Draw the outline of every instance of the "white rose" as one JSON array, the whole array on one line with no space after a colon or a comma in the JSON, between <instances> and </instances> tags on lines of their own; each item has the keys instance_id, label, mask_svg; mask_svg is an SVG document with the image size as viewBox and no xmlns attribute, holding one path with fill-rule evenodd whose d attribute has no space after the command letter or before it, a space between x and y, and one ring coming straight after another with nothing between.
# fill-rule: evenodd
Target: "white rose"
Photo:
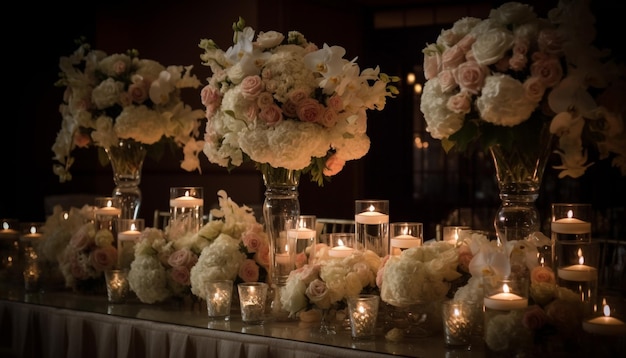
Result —
<instances>
[{"instance_id":1,"label":"white rose","mask_svg":"<svg viewBox=\"0 0 626 358\"><path fill-rule=\"evenodd\" d=\"M507 30L503 28L490 28L484 33L477 37L471 48L475 61L481 65L490 65L498 62L513 45L513 35Z\"/></svg>"},{"instance_id":2,"label":"white rose","mask_svg":"<svg viewBox=\"0 0 626 358\"><path fill-rule=\"evenodd\" d=\"M274 47L278 45L283 41L284 35L280 33L275 31L270 31L266 32L260 31L257 37L257 40L255 44L259 47L263 49Z\"/></svg>"},{"instance_id":3,"label":"white rose","mask_svg":"<svg viewBox=\"0 0 626 358\"><path fill-rule=\"evenodd\" d=\"M486 78L482 93L476 100L476 105L480 113L482 119L493 124L504 126L514 126L528 119L538 104L530 100L526 95L526 91L522 83L507 75L497 74Z\"/></svg>"}]
</instances>

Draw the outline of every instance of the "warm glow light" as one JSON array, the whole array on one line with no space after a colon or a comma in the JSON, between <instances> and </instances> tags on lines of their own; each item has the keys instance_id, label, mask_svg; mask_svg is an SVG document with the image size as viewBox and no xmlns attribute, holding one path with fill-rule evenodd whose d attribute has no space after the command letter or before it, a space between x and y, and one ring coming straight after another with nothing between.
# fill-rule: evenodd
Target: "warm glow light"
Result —
<instances>
[{"instance_id":1,"label":"warm glow light","mask_svg":"<svg viewBox=\"0 0 626 358\"><path fill-rule=\"evenodd\" d=\"M510 289L509 287L506 283L504 284L503 285L503 292L506 293L510 293Z\"/></svg>"},{"instance_id":2,"label":"warm glow light","mask_svg":"<svg viewBox=\"0 0 626 358\"><path fill-rule=\"evenodd\" d=\"M603 306L603 312L604 316L609 317L610 315L610 306L606 304L606 302L604 299Z\"/></svg>"},{"instance_id":3,"label":"warm glow light","mask_svg":"<svg viewBox=\"0 0 626 358\"><path fill-rule=\"evenodd\" d=\"M429 143L426 141L422 141L420 137L415 137L414 142L416 148L419 149L425 149L429 147Z\"/></svg>"},{"instance_id":4,"label":"warm glow light","mask_svg":"<svg viewBox=\"0 0 626 358\"><path fill-rule=\"evenodd\" d=\"M415 82L416 78L415 74L411 72L407 74L407 82L410 86L411 85Z\"/></svg>"},{"instance_id":5,"label":"warm glow light","mask_svg":"<svg viewBox=\"0 0 626 358\"><path fill-rule=\"evenodd\" d=\"M570 218L574 217L573 216L573 211L571 210L570 209L567 213L567 217Z\"/></svg>"},{"instance_id":6,"label":"warm glow light","mask_svg":"<svg viewBox=\"0 0 626 358\"><path fill-rule=\"evenodd\" d=\"M37 231L36 227L35 226L31 226L30 231L31 234L35 234Z\"/></svg>"},{"instance_id":7,"label":"warm glow light","mask_svg":"<svg viewBox=\"0 0 626 358\"><path fill-rule=\"evenodd\" d=\"M189 191L185 191L185 195L186 197L190 196Z\"/></svg>"},{"instance_id":8,"label":"warm glow light","mask_svg":"<svg viewBox=\"0 0 626 358\"><path fill-rule=\"evenodd\" d=\"M417 94L421 94L422 92L422 85L418 83L416 84L415 84L413 88L414 88L414 92Z\"/></svg>"},{"instance_id":9,"label":"warm glow light","mask_svg":"<svg viewBox=\"0 0 626 358\"><path fill-rule=\"evenodd\" d=\"M113 201L109 200L107 202L107 207L110 207L108 208L112 207L112 202Z\"/></svg>"},{"instance_id":10,"label":"warm glow light","mask_svg":"<svg viewBox=\"0 0 626 358\"><path fill-rule=\"evenodd\" d=\"M338 239L337 245L340 246L344 246L344 244L342 240L340 239Z\"/></svg>"},{"instance_id":11,"label":"warm glow light","mask_svg":"<svg viewBox=\"0 0 626 358\"><path fill-rule=\"evenodd\" d=\"M368 211L373 212L375 211L375 207L372 205L370 205L368 209Z\"/></svg>"},{"instance_id":12,"label":"warm glow light","mask_svg":"<svg viewBox=\"0 0 626 358\"><path fill-rule=\"evenodd\" d=\"M580 265L583 265L584 263L584 256L582 255L582 251L579 247L577 254L579 258L578 261Z\"/></svg>"},{"instance_id":13,"label":"warm glow light","mask_svg":"<svg viewBox=\"0 0 626 358\"><path fill-rule=\"evenodd\" d=\"M131 232L132 231L136 231L137 229L135 223L132 223L130 227Z\"/></svg>"}]
</instances>

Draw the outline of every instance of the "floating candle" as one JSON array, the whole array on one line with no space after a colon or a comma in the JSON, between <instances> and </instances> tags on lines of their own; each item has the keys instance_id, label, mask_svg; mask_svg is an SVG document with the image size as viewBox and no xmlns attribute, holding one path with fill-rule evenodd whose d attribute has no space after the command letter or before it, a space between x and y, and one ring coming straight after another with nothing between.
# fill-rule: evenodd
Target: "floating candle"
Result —
<instances>
[{"instance_id":1,"label":"floating candle","mask_svg":"<svg viewBox=\"0 0 626 358\"><path fill-rule=\"evenodd\" d=\"M338 240L338 245L334 247L329 250L329 256L334 257L341 258L346 257L350 255L354 252L354 249L349 247L345 246L341 240Z\"/></svg>"},{"instance_id":2,"label":"floating candle","mask_svg":"<svg viewBox=\"0 0 626 358\"><path fill-rule=\"evenodd\" d=\"M591 232L591 223L573 217L573 211L569 210L567 214L569 217L555 220L551 224L551 228L552 232L564 234L585 234Z\"/></svg>"},{"instance_id":3,"label":"floating candle","mask_svg":"<svg viewBox=\"0 0 626 358\"><path fill-rule=\"evenodd\" d=\"M315 230L299 227L299 228L291 230L288 231L288 237L292 238L303 239L309 239L316 236L316 232Z\"/></svg>"},{"instance_id":4,"label":"floating candle","mask_svg":"<svg viewBox=\"0 0 626 358\"><path fill-rule=\"evenodd\" d=\"M109 216L119 216L121 213L121 209L111 206L113 205L111 200L108 200L106 206L97 208L95 209L95 213L96 215Z\"/></svg>"},{"instance_id":5,"label":"floating candle","mask_svg":"<svg viewBox=\"0 0 626 358\"><path fill-rule=\"evenodd\" d=\"M391 238L390 242L390 246L396 248L400 248L402 249L414 247L421 246L422 240L419 238L414 236L408 235L399 235L392 238Z\"/></svg>"},{"instance_id":6,"label":"floating candle","mask_svg":"<svg viewBox=\"0 0 626 358\"><path fill-rule=\"evenodd\" d=\"M192 207L196 207L203 206L203 199L194 197L189 195L189 192L187 191L184 196L182 196L172 199L170 199L170 207L183 207L187 208Z\"/></svg>"},{"instance_id":7,"label":"floating candle","mask_svg":"<svg viewBox=\"0 0 626 358\"><path fill-rule=\"evenodd\" d=\"M484 304L486 308L498 310L511 310L522 309L528 306L528 299L514 293L509 292L510 290L507 284L503 284L503 291L484 298Z\"/></svg>"},{"instance_id":8,"label":"floating candle","mask_svg":"<svg viewBox=\"0 0 626 358\"><path fill-rule=\"evenodd\" d=\"M374 211L366 211L359 214L355 215L355 220L357 223L374 225L388 223L389 221L389 215Z\"/></svg>"},{"instance_id":9,"label":"floating candle","mask_svg":"<svg viewBox=\"0 0 626 358\"><path fill-rule=\"evenodd\" d=\"M581 248L578 251L579 260L579 264L558 268L558 277L565 280L572 281L583 282L587 282L597 280L597 269L591 266L584 265L584 257L582 254Z\"/></svg>"},{"instance_id":10,"label":"floating candle","mask_svg":"<svg viewBox=\"0 0 626 358\"><path fill-rule=\"evenodd\" d=\"M583 322L583 328L586 332L594 334L605 335L626 335L626 323L614 317L610 317L610 307L604 301L603 310L604 316L592 318Z\"/></svg>"}]
</instances>

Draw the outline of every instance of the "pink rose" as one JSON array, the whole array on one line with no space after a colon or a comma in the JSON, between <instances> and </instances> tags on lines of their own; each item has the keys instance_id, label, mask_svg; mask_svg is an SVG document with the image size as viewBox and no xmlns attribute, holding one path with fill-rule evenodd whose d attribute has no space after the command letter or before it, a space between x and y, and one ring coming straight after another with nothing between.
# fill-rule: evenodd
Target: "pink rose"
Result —
<instances>
[{"instance_id":1,"label":"pink rose","mask_svg":"<svg viewBox=\"0 0 626 358\"><path fill-rule=\"evenodd\" d=\"M206 106L213 105L218 105L221 101L221 97L218 89L210 85L206 85L201 91L201 103Z\"/></svg>"},{"instance_id":2,"label":"pink rose","mask_svg":"<svg viewBox=\"0 0 626 358\"><path fill-rule=\"evenodd\" d=\"M80 148L84 148L88 147L91 142L90 136L86 134L79 131L75 131L73 138L73 141L76 146Z\"/></svg>"},{"instance_id":3,"label":"pink rose","mask_svg":"<svg viewBox=\"0 0 626 358\"><path fill-rule=\"evenodd\" d=\"M285 116L289 118L296 118L297 114L297 104L291 100L287 100L284 104L283 102L282 110Z\"/></svg>"},{"instance_id":4,"label":"pink rose","mask_svg":"<svg viewBox=\"0 0 626 358\"><path fill-rule=\"evenodd\" d=\"M239 268L238 275L244 282L254 282L258 281L259 277L259 268L255 261L250 259L245 259L242 263Z\"/></svg>"},{"instance_id":5,"label":"pink rose","mask_svg":"<svg viewBox=\"0 0 626 358\"><path fill-rule=\"evenodd\" d=\"M197 255L188 248L182 248L172 253L169 257L167 261L169 265L175 268L178 267L184 267L190 269L197 263L198 259Z\"/></svg>"},{"instance_id":6,"label":"pink rose","mask_svg":"<svg viewBox=\"0 0 626 358\"><path fill-rule=\"evenodd\" d=\"M343 101L341 97L336 94L332 96L328 98L327 97L326 103L327 107L335 111L339 111L344 108L343 107Z\"/></svg>"},{"instance_id":7,"label":"pink rose","mask_svg":"<svg viewBox=\"0 0 626 358\"><path fill-rule=\"evenodd\" d=\"M274 100L272 95L268 92L263 92L257 97L256 102L259 108L264 108L269 106L274 105Z\"/></svg>"},{"instance_id":8,"label":"pink rose","mask_svg":"<svg viewBox=\"0 0 626 358\"><path fill-rule=\"evenodd\" d=\"M523 87L525 91L526 97L533 101L538 103L542 99L545 92L545 87L541 79L537 77L531 76L523 83Z\"/></svg>"},{"instance_id":9,"label":"pink rose","mask_svg":"<svg viewBox=\"0 0 626 358\"><path fill-rule=\"evenodd\" d=\"M334 109L326 108L320 116L318 122L322 125L327 128L330 128L335 126L338 120L338 118L337 114Z\"/></svg>"},{"instance_id":10,"label":"pink rose","mask_svg":"<svg viewBox=\"0 0 626 358\"><path fill-rule=\"evenodd\" d=\"M474 61L467 61L458 66L458 67L454 72L455 79L461 89L473 94L478 94L481 88L483 87L485 78L488 72L488 67L480 65Z\"/></svg>"},{"instance_id":11,"label":"pink rose","mask_svg":"<svg viewBox=\"0 0 626 358\"><path fill-rule=\"evenodd\" d=\"M553 55L558 56L562 55L563 49L563 45L566 39L560 32L555 29L544 29L540 31L537 41L540 51Z\"/></svg>"},{"instance_id":12,"label":"pink rose","mask_svg":"<svg viewBox=\"0 0 626 358\"><path fill-rule=\"evenodd\" d=\"M517 71L521 71L526 67L528 60L526 56L522 54L514 54L509 60L509 66L512 70Z\"/></svg>"},{"instance_id":13,"label":"pink rose","mask_svg":"<svg viewBox=\"0 0 626 358\"><path fill-rule=\"evenodd\" d=\"M297 115L300 120L304 122L317 122L324 108L319 102L311 98L307 98L297 103Z\"/></svg>"},{"instance_id":14,"label":"pink rose","mask_svg":"<svg viewBox=\"0 0 626 358\"><path fill-rule=\"evenodd\" d=\"M243 98L251 100L257 98L259 94L263 91L264 86L261 77L257 75L252 76L246 76L241 83L241 91Z\"/></svg>"},{"instance_id":15,"label":"pink rose","mask_svg":"<svg viewBox=\"0 0 626 358\"><path fill-rule=\"evenodd\" d=\"M289 100L296 104L300 103L303 100L309 98L308 92L301 88L291 91L288 95Z\"/></svg>"},{"instance_id":16,"label":"pink rose","mask_svg":"<svg viewBox=\"0 0 626 358\"><path fill-rule=\"evenodd\" d=\"M457 42L456 46L460 48L464 53L466 53L470 50L472 45L476 40L477 39L473 36L475 35L467 34L462 39Z\"/></svg>"},{"instance_id":17,"label":"pink rose","mask_svg":"<svg viewBox=\"0 0 626 358\"><path fill-rule=\"evenodd\" d=\"M442 68L445 70L450 70L455 68L465 61L465 52L462 48L457 45L455 45L443 51L442 58Z\"/></svg>"},{"instance_id":18,"label":"pink rose","mask_svg":"<svg viewBox=\"0 0 626 358\"><path fill-rule=\"evenodd\" d=\"M335 154L333 154L326 160L325 167L322 173L326 176L331 176L335 175L341 171L345 165L345 160L341 159Z\"/></svg>"},{"instance_id":19,"label":"pink rose","mask_svg":"<svg viewBox=\"0 0 626 358\"><path fill-rule=\"evenodd\" d=\"M549 321L548 317L544 310L540 306L536 305L533 305L528 307L522 319L523 326L529 329L534 330L541 328Z\"/></svg>"},{"instance_id":20,"label":"pink rose","mask_svg":"<svg viewBox=\"0 0 626 358\"><path fill-rule=\"evenodd\" d=\"M171 269L170 274L172 279L176 282L182 285L190 285L190 269L184 266L175 266Z\"/></svg>"},{"instance_id":21,"label":"pink rose","mask_svg":"<svg viewBox=\"0 0 626 358\"><path fill-rule=\"evenodd\" d=\"M255 253L262 245L264 241L260 233L256 231L249 230L244 232L241 239L246 248L249 253Z\"/></svg>"},{"instance_id":22,"label":"pink rose","mask_svg":"<svg viewBox=\"0 0 626 358\"><path fill-rule=\"evenodd\" d=\"M455 79L453 71L449 70L444 70L439 73L438 78L441 88L442 92L448 92L456 88L458 85Z\"/></svg>"},{"instance_id":23,"label":"pink rose","mask_svg":"<svg viewBox=\"0 0 626 358\"><path fill-rule=\"evenodd\" d=\"M433 54L424 54L424 74L426 81L436 77L439 73L441 69L441 55L437 53Z\"/></svg>"},{"instance_id":24,"label":"pink rose","mask_svg":"<svg viewBox=\"0 0 626 358\"><path fill-rule=\"evenodd\" d=\"M552 87L559 83L559 82L563 76L563 70L558 58L553 56L533 55L533 63L531 64L530 71L532 76L535 76L540 78L542 82L547 88Z\"/></svg>"},{"instance_id":25,"label":"pink rose","mask_svg":"<svg viewBox=\"0 0 626 358\"><path fill-rule=\"evenodd\" d=\"M446 105L449 110L456 113L461 113L465 114L470 112L471 106L470 96L466 91L462 91L450 97L447 102Z\"/></svg>"},{"instance_id":26,"label":"pink rose","mask_svg":"<svg viewBox=\"0 0 626 358\"><path fill-rule=\"evenodd\" d=\"M265 267L265 268L269 267L270 259L269 252L270 254L270 248L268 243L264 241L258 249L254 256L254 260L261 266Z\"/></svg>"},{"instance_id":27,"label":"pink rose","mask_svg":"<svg viewBox=\"0 0 626 358\"><path fill-rule=\"evenodd\" d=\"M298 254L297 253L295 260L295 264L296 268L299 268L304 266L308 262L308 258L306 254L303 252Z\"/></svg>"},{"instance_id":28,"label":"pink rose","mask_svg":"<svg viewBox=\"0 0 626 358\"><path fill-rule=\"evenodd\" d=\"M261 107L261 110L257 117L269 125L274 125L278 123L283 120L281 108L274 104L266 107Z\"/></svg>"},{"instance_id":29,"label":"pink rose","mask_svg":"<svg viewBox=\"0 0 626 358\"><path fill-rule=\"evenodd\" d=\"M296 270L292 271L296 273L301 281L306 285L319 278L320 269L321 269L320 265L308 265L308 264Z\"/></svg>"},{"instance_id":30,"label":"pink rose","mask_svg":"<svg viewBox=\"0 0 626 358\"><path fill-rule=\"evenodd\" d=\"M119 75L124 73L125 72L127 67L125 62L120 60L118 60L112 66L114 73Z\"/></svg>"},{"instance_id":31,"label":"pink rose","mask_svg":"<svg viewBox=\"0 0 626 358\"><path fill-rule=\"evenodd\" d=\"M510 66L509 62L510 58L510 56L505 55L495 63L495 67L498 72L507 72Z\"/></svg>"},{"instance_id":32,"label":"pink rose","mask_svg":"<svg viewBox=\"0 0 626 358\"><path fill-rule=\"evenodd\" d=\"M148 90L145 85L146 84L142 81L140 82L134 83L129 86L128 91L129 96L132 101L139 104L144 102L148 97Z\"/></svg>"},{"instance_id":33,"label":"pink rose","mask_svg":"<svg viewBox=\"0 0 626 358\"><path fill-rule=\"evenodd\" d=\"M90 255L90 261L93 267L98 271L103 271L107 269L112 268L117 261L117 251L115 247L111 246L107 246L103 247L99 247L92 251Z\"/></svg>"},{"instance_id":34,"label":"pink rose","mask_svg":"<svg viewBox=\"0 0 626 358\"><path fill-rule=\"evenodd\" d=\"M537 266L532 270L530 275L531 277L531 283L545 283L556 284L555 275L551 268L542 266Z\"/></svg>"},{"instance_id":35,"label":"pink rose","mask_svg":"<svg viewBox=\"0 0 626 358\"><path fill-rule=\"evenodd\" d=\"M245 115L247 122L252 122L256 120L259 109L256 103L251 103L253 104L248 105L245 112Z\"/></svg>"},{"instance_id":36,"label":"pink rose","mask_svg":"<svg viewBox=\"0 0 626 358\"><path fill-rule=\"evenodd\" d=\"M311 302L320 308L325 309L330 308L330 294L325 282L319 279L316 279L308 285L306 289L305 294Z\"/></svg>"}]
</instances>

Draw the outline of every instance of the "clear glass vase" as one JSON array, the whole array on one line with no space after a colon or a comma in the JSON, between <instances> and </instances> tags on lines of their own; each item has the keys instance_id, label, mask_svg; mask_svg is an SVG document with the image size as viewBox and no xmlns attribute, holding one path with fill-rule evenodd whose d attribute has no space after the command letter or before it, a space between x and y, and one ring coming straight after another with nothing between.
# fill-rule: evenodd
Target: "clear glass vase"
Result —
<instances>
[{"instance_id":1,"label":"clear glass vase","mask_svg":"<svg viewBox=\"0 0 626 358\"><path fill-rule=\"evenodd\" d=\"M270 305L275 319L288 320L288 312L282 309L280 302L280 287L285 285L292 268L277 259L278 255L284 254L286 250L287 240L286 230L288 225L296 222L300 214L300 207L298 195L298 189L300 172L281 168L274 168L266 164L258 165L262 173L265 186L265 197L263 209L264 224L270 243L270 265L269 272L272 301Z\"/></svg>"},{"instance_id":2,"label":"clear glass vase","mask_svg":"<svg viewBox=\"0 0 626 358\"><path fill-rule=\"evenodd\" d=\"M517 142L513 140L505 144L498 144L491 146L489 150L494 163L501 204L495 216L494 226L499 243L503 243L509 240L519 240L527 238L533 233L541 230L541 217L534 202L538 199L544 171L551 151L552 137L547 124L542 124L539 131L522 136Z\"/></svg>"},{"instance_id":3,"label":"clear glass vase","mask_svg":"<svg viewBox=\"0 0 626 358\"><path fill-rule=\"evenodd\" d=\"M120 219L137 219L139 215L139 211L142 198L142 194L139 186L141 179L142 168L147 153L147 149L144 144L131 139L122 139L120 138L116 146L112 146L106 149L106 152L111 164L113 171L113 178L116 186L113 190L112 196L119 199L121 207Z\"/></svg>"}]
</instances>

